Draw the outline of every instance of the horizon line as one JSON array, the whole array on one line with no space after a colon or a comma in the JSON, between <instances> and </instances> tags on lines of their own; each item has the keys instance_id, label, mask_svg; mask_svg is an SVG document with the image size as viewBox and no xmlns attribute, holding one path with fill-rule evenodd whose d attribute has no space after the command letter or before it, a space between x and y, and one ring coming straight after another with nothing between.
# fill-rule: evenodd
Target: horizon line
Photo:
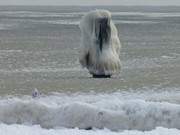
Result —
<instances>
[{"instance_id":1,"label":"horizon line","mask_svg":"<svg viewBox=\"0 0 180 135\"><path fill-rule=\"evenodd\" d=\"M103 4L105 5L95 4L84 5L86 4L79 5L72 5L66 4L62 5L58 4L60 5L50 4L52 5L46 4L1 4L0 6L73 6L71 7L75 6L73 7L80 6L117 6L115 7L122 6L152 6L157 7L161 6L166 7L179 7L180 5L159 5L161 4L155 5L140 5L142 4L137 5L131 4L133 5L128 4L120 5L114 5L116 4L109 5Z\"/></svg>"}]
</instances>

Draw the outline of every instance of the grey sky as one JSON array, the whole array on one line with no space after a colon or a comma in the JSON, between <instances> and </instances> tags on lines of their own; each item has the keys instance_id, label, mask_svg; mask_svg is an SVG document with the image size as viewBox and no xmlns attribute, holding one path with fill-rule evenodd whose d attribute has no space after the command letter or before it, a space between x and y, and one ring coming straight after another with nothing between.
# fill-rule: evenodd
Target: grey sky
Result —
<instances>
[{"instance_id":1,"label":"grey sky","mask_svg":"<svg viewBox=\"0 0 180 135\"><path fill-rule=\"evenodd\" d=\"M0 0L0 5L180 5L180 0Z\"/></svg>"}]
</instances>

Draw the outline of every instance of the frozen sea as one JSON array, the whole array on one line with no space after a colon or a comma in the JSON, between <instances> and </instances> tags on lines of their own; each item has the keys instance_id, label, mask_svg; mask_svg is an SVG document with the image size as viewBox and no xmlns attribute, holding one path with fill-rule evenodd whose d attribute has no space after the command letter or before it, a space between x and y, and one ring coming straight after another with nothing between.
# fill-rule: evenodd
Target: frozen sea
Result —
<instances>
[{"instance_id":1,"label":"frozen sea","mask_svg":"<svg viewBox=\"0 0 180 135\"><path fill-rule=\"evenodd\" d=\"M28 135L120 135L180 135L180 7L171 7L115 6L104 7L54 6L0 6L0 135L20 135L24 134ZM80 45L80 31L78 25L81 18L85 13L95 9L107 9L111 11L113 20L118 30L122 46L121 54L122 70L120 74L116 75L109 79L95 79L91 77L85 69L82 69L78 61L78 57ZM37 97L33 98L32 91L39 91Z\"/></svg>"}]
</instances>

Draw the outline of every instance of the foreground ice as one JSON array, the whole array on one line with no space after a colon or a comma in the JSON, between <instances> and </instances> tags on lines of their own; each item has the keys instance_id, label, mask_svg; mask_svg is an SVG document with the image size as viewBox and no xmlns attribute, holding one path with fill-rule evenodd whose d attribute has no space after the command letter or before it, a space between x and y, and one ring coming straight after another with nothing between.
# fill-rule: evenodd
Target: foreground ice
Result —
<instances>
[{"instance_id":1,"label":"foreground ice","mask_svg":"<svg viewBox=\"0 0 180 135\"><path fill-rule=\"evenodd\" d=\"M22 135L22 133L25 133L27 135L178 135L180 134L180 130L174 129L170 129L159 127L151 131L147 131L145 132L133 130L131 131L125 130L127 131L118 132L114 132L106 129L100 130L96 129L92 130L81 130L77 128L73 129L64 129L66 128L60 129L44 129L39 126L33 126L21 125L13 124L15 125L10 125L0 124L0 134L3 135Z\"/></svg>"},{"instance_id":2,"label":"foreground ice","mask_svg":"<svg viewBox=\"0 0 180 135\"><path fill-rule=\"evenodd\" d=\"M9 124L34 125L39 125L43 128L51 129L59 127L72 128L77 127L81 129L88 129L95 128L102 129L106 128L113 131L126 130L139 130L143 131L155 129L157 127L173 128L180 129L180 105L176 103L159 102L155 101L149 101L145 99L137 99L133 98L124 100L117 94L101 95L82 95L78 94L77 97L65 96L60 95L56 96L48 96L37 99L27 98L9 98L0 100L0 123Z\"/></svg>"}]
</instances>

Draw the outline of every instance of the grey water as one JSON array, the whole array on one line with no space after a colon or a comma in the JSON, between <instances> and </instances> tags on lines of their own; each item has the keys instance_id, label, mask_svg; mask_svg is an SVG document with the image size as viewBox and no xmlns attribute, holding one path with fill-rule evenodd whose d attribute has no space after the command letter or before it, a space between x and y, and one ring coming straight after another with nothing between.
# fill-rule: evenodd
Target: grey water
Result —
<instances>
[{"instance_id":1,"label":"grey water","mask_svg":"<svg viewBox=\"0 0 180 135\"><path fill-rule=\"evenodd\" d=\"M103 92L126 91L143 91L154 90L160 92L164 90L180 90L180 7L142 7L137 6L133 7L115 6L97 7L63 6L0 6L0 95L29 95L35 89L37 89L43 93L46 94L53 92L71 93L74 92L95 92L99 93ZM109 79L93 79L87 70L81 68L78 59L80 44L80 30L78 25L81 18L86 12L95 9L107 9L111 11L113 20L119 32L119 36L122 46L120 59L122 63L122 70L120 74L116 75Z\"/></svg>"}]
</instances>

